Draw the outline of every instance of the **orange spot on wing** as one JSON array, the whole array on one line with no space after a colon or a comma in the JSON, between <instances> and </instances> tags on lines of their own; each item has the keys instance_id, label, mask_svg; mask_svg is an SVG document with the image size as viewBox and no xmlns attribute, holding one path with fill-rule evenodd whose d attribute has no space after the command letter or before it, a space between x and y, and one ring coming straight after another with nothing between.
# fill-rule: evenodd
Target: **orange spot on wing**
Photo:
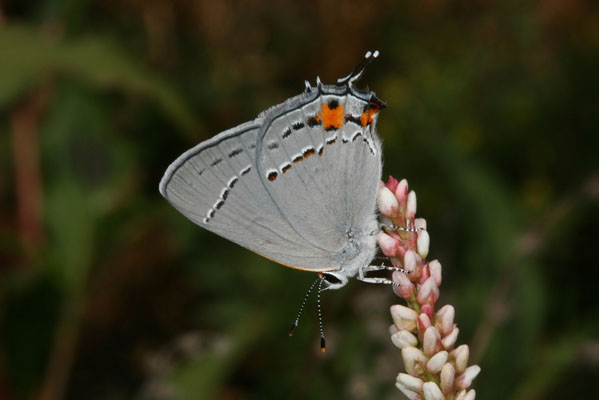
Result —
<instances>
[{"instance_id":1,"label":"orange spot on wing","mask_svg":"<svg viewBox=\"0 0 599 400\"><path fill-rule=\"evenodd\" d=\"M335 108L331 109L328 104L322 104L321 112L318 116L322 115L323 127L325 130L329 128L333 127L337 129L341 128L343 121L344 113L344 109L343 105L339 105Z\"/></svg>"},{"instance_id":2,"label":"orange spot on wing","mask_svg":"<svg viewBox=\"0 0 599 400\"><path fill-rule=\"evenodd\" d=\"M369 108L361 114L360 119L361 124L364 128L367 124L369 124L373 122L373 116L378 113L381 109L379 105L373 102L372 102L370 103L369 104Z\"/></svg>"}]
</instances>

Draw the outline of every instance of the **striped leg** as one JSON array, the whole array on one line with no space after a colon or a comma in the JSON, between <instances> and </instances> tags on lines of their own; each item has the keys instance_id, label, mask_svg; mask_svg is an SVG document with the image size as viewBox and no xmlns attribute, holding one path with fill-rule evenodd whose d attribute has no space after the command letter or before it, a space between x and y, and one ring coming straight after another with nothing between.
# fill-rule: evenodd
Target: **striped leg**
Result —
<instances>
[{"instance_id":1,"label":"striped leg","mask_svg":"<svg viewBox=\"0 0 599 400\"><path fill-rule=\"evenodd\" d=\"M357 279L366 283L391 285L399 287L399 284L391 280L386 278L376 277L367 277L366 274L368 272L384 270L393 271L398 271L407 275L410 272L401 268L385 266L384 264L379 265L370 265L360 268L359 273Z\"/></svg>"},{"instance_id":2,"label":"striped leg","mask_svg":"<svg viewBox=\"0 0 599 400\"><path fill-rule=\"evenodd\" d=\"M381 227L392 231L396 231L411 232L415 233L423 231L425 229L419 228L408 228L396 226L395 225L381 224Z\"/></svg>"}]
</instances>

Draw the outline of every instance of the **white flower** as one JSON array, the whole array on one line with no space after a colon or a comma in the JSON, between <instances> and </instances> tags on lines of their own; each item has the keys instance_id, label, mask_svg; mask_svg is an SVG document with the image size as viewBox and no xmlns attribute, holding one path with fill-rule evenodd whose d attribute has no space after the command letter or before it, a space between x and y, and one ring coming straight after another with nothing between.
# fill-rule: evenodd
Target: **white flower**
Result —
<instances>
[{"instance_id":1,"label":"white flower","mask_svg":"<svg viewBox=\"0 0 599 400\"><path fill-rule=\"evenodd\" d=\"M417 345L418 339L410 332L405 330L401 330L391 336L391 339L394 345L401 349L409 346L413 347Z\"/></svg>"},{"instance_id":2,"label":"white flower","mask_svg":"<svg viewBox=\"0 0 599 400\"><path fill-rule=\"evenodd\" d=\"M427 382L423 384L423 392L425 400L445 400L445 397L436 383L432 382Z\"/></svg>"},{"instance_id":3,"label":"white flower","mask_svg":"<svg viewBox=\"0 0 599 400\"><path fill-rule=\"evenodd\" d=\"M427 363L426 367L428 371L434 374L440 372L442 368L447 361L448 357L448 352L446 351L440 351L432 357L430 359Z\"/></svg>"},{"instance_id":4,"label":"white flower","mask_svg":"<svg viewBox=\"0 0 599 400\"><path fill-rule=\"evenodd\" d=\"M416 328L416 322L418 315L415 311L407 307L400 305L394 305L390 307L391 315L395 325L398 330L403 330L414 331Z\"/></svg>"}]
</instances>

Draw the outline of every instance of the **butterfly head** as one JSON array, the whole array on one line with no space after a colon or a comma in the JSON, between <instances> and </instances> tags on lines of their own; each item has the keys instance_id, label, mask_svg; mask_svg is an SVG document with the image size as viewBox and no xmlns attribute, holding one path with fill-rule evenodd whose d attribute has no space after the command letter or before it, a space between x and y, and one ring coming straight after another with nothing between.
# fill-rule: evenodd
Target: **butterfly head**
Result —
<instances>
[{"instance_id":1,"label":"butterfly head","mask_svg":"<svg viewBox=\"0 0 599 400\"><path fill-rule=\"evenodd\" d=\"M323 284L323 290L334 290L339 289L347 284L348 278L344 272L340 271L332 271L330 272L326 272L322 274Z\"/></svg>"}]
</instances>

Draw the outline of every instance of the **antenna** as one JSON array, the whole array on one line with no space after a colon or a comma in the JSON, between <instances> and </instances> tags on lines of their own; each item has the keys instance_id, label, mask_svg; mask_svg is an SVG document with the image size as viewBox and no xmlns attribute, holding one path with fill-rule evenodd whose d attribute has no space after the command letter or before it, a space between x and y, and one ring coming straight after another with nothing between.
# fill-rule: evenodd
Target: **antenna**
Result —
<instances>
[{"instance_id":1,"label":"antenna","mask_svg":"<svg viewBox=\"0 0 599 400\"><path fill-rule=\"evenodd\" d=\"M324 353L326 350L326 346L323 327L323 322L322 318L320 294L322 290L321 291L322 284L324 280L323 276L321 279L320 277L320 282L318 287L317 298L317 306L319 322L319 326L321 338L320 337L321 351Z\"/></svg>"},{"instance_id":2,"label":"antenna","mask_svg":"<svg viewBox=\"0 0 599 400\"><path fill-rule=\"evenodd\" d=\"M289 336L293 336L295 330L298 326L299 322L299 320L302 314L306 303L309 297L309 296L317 282L321 281L321 285L322 283L322 278L319 277L312 283L304 297L295 321L289 331ZM320 289L320 284L319 287Z\"/></svg>"},{"instance_id":3,"label":"antenna","mask_svg":"<svg viewBox=\"0 0 599 400\"><path fill-rule=\"evenodd\" d=\"M324 277L319 277L312 283L304 297L297 316L295 321L289 331L289 336L293 336L294 332L298 326L300 318L303 312L306 303L308 299L310 294L314 288L317 283L319 283L318 287L317 296L317 307L319 323L320 339L321 351L324 353L326 350L326 344L324 335L323 322L321 307L321 297L322 285L324 281Z\"/></svg>"},{"instance_id":4,"label":"antenna","mask_svg":"<svg viewBox=\"0 0 599 400\"><path fill-rule=\"evenodd\" d=\"M375 52L367 51L363 58L354 68L350 74L343 78L338 79L337 82L338 85L343 85L349 82L351 84L359 80L365 71L367 66L375 59L378 58L379 54L380 54L378 50L373 51Z\"/></svg>"}]
</instances>

